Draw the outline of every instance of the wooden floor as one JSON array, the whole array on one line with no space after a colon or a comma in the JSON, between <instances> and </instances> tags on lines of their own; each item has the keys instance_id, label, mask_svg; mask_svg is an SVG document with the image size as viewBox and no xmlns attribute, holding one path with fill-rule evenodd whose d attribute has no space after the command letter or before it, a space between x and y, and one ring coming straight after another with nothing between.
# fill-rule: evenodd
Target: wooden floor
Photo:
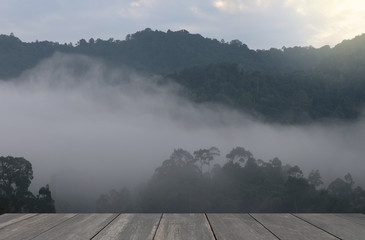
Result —
<instances>
[{"instance_id":1,"label":"wooden floor","mask_svg":"<svg viewBox=\"0 0 365 240\"><path fill-rule=\"evenodd\" d=\"M123 239L140 239L144 240L151 239L181 239L190 240L195 239L202 240L209 239L228 240L243 239L284 239L295 240L308 239L312 240L321 239L351 239L358 240L365 239L365 215L361 214L5 214L0 216L0 240L55 239L96 239L100 240Z\"/></svg>"}]
</instances>

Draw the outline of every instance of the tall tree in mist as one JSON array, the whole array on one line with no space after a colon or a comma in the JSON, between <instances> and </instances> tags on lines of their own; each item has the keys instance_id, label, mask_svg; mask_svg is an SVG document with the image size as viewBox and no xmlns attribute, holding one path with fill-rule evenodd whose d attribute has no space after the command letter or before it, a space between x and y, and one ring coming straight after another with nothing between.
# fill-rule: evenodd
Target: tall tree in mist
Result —
<instances>
[{"instance_id":1,"label":"tall tree in mist","mask_svg":"<svg viewBox=\"0 0 365 240\"><path fill-rule=\"evenodd\" d=\"M308 180L309 184L310 184L317 188L318 187L323 184L323 182L319 172L319 170L312 170L309 174L308 176Z\"/></svg>"},{"instance_id":2,"label":"tall tree in mist","mask_svg":"<svg viewBox=\"0 0 365 240\"><path fill-rule=\"evenodd\" d=\"M203 174L203 166L206 165L208 166L208 172L210 172L210 164L214 159L216 157L220 155L220 153L219 149L215 147L212 147L208 149L200 149L196 151L194 151L194 160L199 164L201 173Z\"/></svg>"}]
</instances>

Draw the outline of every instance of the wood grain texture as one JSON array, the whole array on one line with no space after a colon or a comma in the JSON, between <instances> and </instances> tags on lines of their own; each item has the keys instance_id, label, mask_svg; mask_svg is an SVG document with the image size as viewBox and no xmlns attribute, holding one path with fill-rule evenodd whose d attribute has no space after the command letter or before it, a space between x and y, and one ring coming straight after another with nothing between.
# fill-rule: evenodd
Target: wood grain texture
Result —
<instances>
[{"instance_id":1,"label":"wood grain texture","mask_svg":"<svg viewBox=\"0 0 365 240\"><path fill-rule=\"evenodd\" d=\"M352 221L334 214L294 214L302 219L309 222L314 225L324 230L333 234L342 239L350 240L354 240L365 239L365 228L364 226Z\"/></svg>"},{"instance_id":2,"label":"wood grain texture","mask_svg":"<svg viewBox=\"0 0 365 240\"><path fill-rule=\"evenodd\" d=\"M65 240L77 240L90 239L94 236L113 220L118 214L78 214L78 215L60 224L46 232L33 239L36 240L49 240L47 239L58 240L60 239Z\"/></svg>"},{"instance_id":3,"label":"wood grain texture","mask_svg":"<svg viewBox=\"0 0 365 240\"><path fill-rule=\"evenodd\" d=\"M258 239L277 240L277 238L260 224L248 214L207 214L210 223L217 239L218 240L228 240L251 239Z\"/></svg>"},{"instance_id":4,"label":"wood grain texture","mask_svg":"<svg viewBox=\"0 0 365 240\"><path fill-rule=\"evenodd\" d=\"M33 213L31 214L21 214L15 213L13 214L6 214L0 215L0 229L1 229L7 226L18 222L29 218L34 216L38 214Z\"/></svg>"},{"instance_id":5,"label":"wood grain texture","mask_svg":"<svg viewBox=\"0 0 365 240\"><path fill-rule=\"evenodd\" d=\"M7 226L0 230L0 239L13 240L25 240L32 239L42 233L71 218L77 214L40 214Z\"/></svg>"},{"instance_id":6,"label":"wood grain texture","mask_svg":"<svg viewBox=\"0 0 365 240\"><path fill-rule=\"evenodd\" d=\"M336 216L342 217L351 221L359 224L365 226L365 215L363 214L357 213L353 213L355 214L336 214Z\"/></svg>"},{"instance_id":7,"label":"wood grain texture","mask_svg":"<svg viewBox=\"0 0 365 240\"><path fill-rule=\"evenodd\" d=\"M140 239L173 240L185 239L214 240L214 233L217 240L254 239L309 239L313 240L320 239L365 239L364 215L360 214L206 214L97 214L5 214L0 216L0 240L23 240L34 239L39 240L52 239L86 239L101 240L118 239L135 240Z\"/></svg>"},{"instance_id":8,"label":"wood grain texture","mask_svg":"<svg viewBox=\"0 0 365 240\"><path fill-rule=\"evenodd\" d=\"M152 240L155 234L162 214L121 214L110 224L97 235L93 240L115 240L119 239L128 240Z\"/></svg>"},{"instance_id":9,"label":"wood grain texture","mask_svg":"<svg viewBox=\"0 0 365 240\"><path fill-rule=\"evenodd\" d=\"M204 214L163 214L161 221L156 233L155 240L188 240L215 240L209 224Z\"/></svg>"},{"instance_id":10,"label":"wood grain texture","mask_svg":"<svg viewBox=\"0 0 365 240\"><path fill-rule=\"evenodd\" d=\"M294 240L292 239L301 240L314 240L335 239L339 239L306 222L290 214L250 214L254 218L268 229L280 239L285 240Z\"/></svg>"}]
</instances>

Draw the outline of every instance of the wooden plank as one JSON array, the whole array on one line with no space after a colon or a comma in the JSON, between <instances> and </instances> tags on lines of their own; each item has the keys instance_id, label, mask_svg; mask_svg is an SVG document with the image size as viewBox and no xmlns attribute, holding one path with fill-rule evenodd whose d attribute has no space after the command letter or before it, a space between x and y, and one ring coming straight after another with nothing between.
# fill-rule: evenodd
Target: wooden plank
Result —
<instances>
[{"instance_id":1,"label":"wooden plank","mask_svg":"<svg viewBox=\"0 0 365 240\"><path fill-rule=\"evenodd\" d=\"M310 240L339 239L306 222L290 214L251 214L252 218L253 217L263 225L280 239L284 240L286 239L290 240L294 239L299 240Z\"/></svg>"},{"instance_id":2,"label":"wooden plank","mask_svg":"<svg viewBox=\"0 0 365 240\"><path fill-rule=\"evenodd\" d=\"M156 233L155 240L178 240L183 239L196 240L215 240L209 224L204 214L163 214L161 221Z\"/></svg>"},{"instance_id":3,"label":"wooden plank","mask_svg":"<svg viewBox=\"0 0 365 240\"><path fill-rule=\"evenodd\" d=\"M129 239L132 240L152 240L156 232L162 214L121 214L110 224L97 235L92 239L99 240L123 239L127 240Z\"/></svg>"},{"instance_id":4,"label":"wooden plank","mask_svg":"<svg viewBox=\"0 0 365 240\"><path fill-rule=\"evenodd\" d=\"M364 239L365 233L365 227L362 225L346 219L335 214L294 214L304 220L342 239L350 240L352 239L356 240L360 239Z\"/></svg>"},{"instance_id":5,"label":"wooden plank","mask_svg":"<svg viewBox=\"0 0 365 240\"><path fill-rule=\"evenodd\" d=\"M34 214L23 214L13 213L11 214L6 214L0 215L0 229L1 229L7 226L18 222L34 216L38 214L32 213Z\"/></svg>"},{"instance_id":6,"label":"wooden plank","mask_svg":"<svg viewBox=\"0 0 365 240\"><path fill-rule=\"evenodd\" d=\"M277 240L277 238L254 219L250 215L246 214L207 214L207 216L211 225L217 240L228 240L251 239L266 239L270 240L273 239Z\"/></svg>"},{"instance_id":7,"label":"wooden plank","mask_svg":"<svg viewBox=\"0 0 365 240\"><path fill-rule=\"evenodd\" d=\"M46 232L33 239L38 240L44 240L49 239L56 240L60 239L65 240L91 239L94 236L113 220L118 214L78 214L78 215L60 224Z\"/></svg>"},{"instance_id":8,"label":"wooden plank","mask_svg":"<svg viewBox=\"0 0 365 240\"><path fill-rule=\"evenodd\" d=\"M28 218L22 221L9 225L5 227L0 230L0 239L13 240L25 240L32 239L38 235L69 219L75 216L77 214L40 214L33 217Z\"/></svg>"},{"instance_id":9,"label":"wooden plank","mask_svg":"<svg viewBox=\"0 0 365 240\"><path fill-rule=\"evenodd\" d=\"M336 214L336 216L339 216L347 219L351 221L355 222L364 226L365 226L365 215L360 213L355 213L353 214Z\"/></svg>"}]
</instances>

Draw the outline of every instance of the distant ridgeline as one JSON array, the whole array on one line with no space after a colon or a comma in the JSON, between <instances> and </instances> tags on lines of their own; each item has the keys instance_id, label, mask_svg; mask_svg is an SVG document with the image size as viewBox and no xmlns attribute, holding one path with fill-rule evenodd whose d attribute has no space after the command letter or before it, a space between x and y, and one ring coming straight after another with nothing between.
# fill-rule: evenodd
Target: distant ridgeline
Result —
<instances>
[{"instance_id":1,"label":"distant ridgeline","mask_svg":"<svg viewBox=\"0 0 365 240\"><path fill-rule=\"evenodd\" d=\"M7 80L18 76L25 70L33 67L43 59L52 56L53 52L74 53L100 58L114 67L127 66L141 72L149 74L160 74L169 79L177 82L185 87L186 95L196 102L210 102L224 104L251 114L265 121L271 121L288 124L297 123L305 123L313 120L336 119L357 119L360 115L365 98L365 34L343 42L332 48L325 46L317 49L312 47L299 47L264 50L251 50L239 40L228 41L205 38L198 34L191 34L185 30L161 32L147 29L126 36L126 40L102 39L79 40L76 45L70 44L62 44L46 41L27 43L23 42L13 35L0 35L0 79Z\"/></svg>"}]
</instances>

